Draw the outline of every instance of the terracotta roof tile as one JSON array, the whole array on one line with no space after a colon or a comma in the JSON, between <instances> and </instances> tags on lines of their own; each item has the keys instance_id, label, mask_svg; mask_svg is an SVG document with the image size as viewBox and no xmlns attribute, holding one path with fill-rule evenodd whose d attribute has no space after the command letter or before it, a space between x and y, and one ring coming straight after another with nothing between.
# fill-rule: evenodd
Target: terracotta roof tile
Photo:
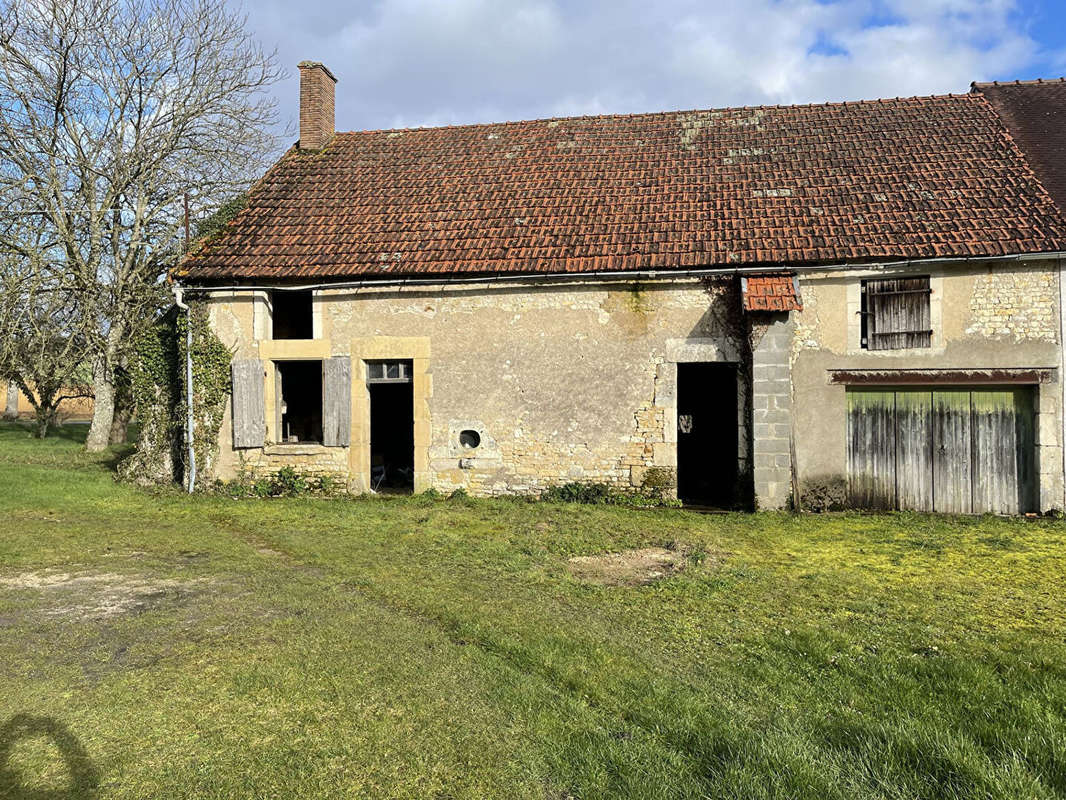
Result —
<instances>
[{"instance_id":1,"label":"terracotta roof tile","mask_svg":"<svg viewBox=\"0 0 1066 800\"><path fill-rule=\"evenodd\" d=\"M745 311L767 311L772 312L802 310L802 304L798 284L794 275L790 273L747 275L741 278L741 289L742 305Z\"/></svg>"},{"instance_id":2,"label":"terracotta roof tile","mask_svg":"<svg viewBox=\"0 0 1066 800\"><path fill-rule=\"evenodd\" d=\"M985 96L999 115L1045 187L1066 214L1066 79L1046 80L1005 83L976 83L972 85L973 91Z\"/></svg>"},{"instance_id":3,"label":"terracotta roof tile","mask_svg":"<svg viewBox=\"0 0 1066 800\"><path fill-rule=\"evenodd\" d=\"M1066 250L1066 225L982 93L963 95L806 106L743 108L338 134L324 152L289 151L253 189L248 205L218 238L183 263L176 274L189 281L366 277L468 273L541 273L846 262L896 258L978 256Z\"/></svg>"}]
</instances>

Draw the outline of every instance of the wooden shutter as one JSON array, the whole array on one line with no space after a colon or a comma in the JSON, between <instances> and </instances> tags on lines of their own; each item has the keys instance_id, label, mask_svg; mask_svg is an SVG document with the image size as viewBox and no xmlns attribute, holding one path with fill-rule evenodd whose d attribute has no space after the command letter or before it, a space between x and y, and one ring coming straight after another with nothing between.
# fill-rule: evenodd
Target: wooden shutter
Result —
<instances>
[{"instance_id":1,"label":"wooden shutter","mask_svg":"<svg viewBox=\"0 0 1066 800\"><path fill-rule=\"evenodd\" d=\"M351 361L349 357L333 357L323 361L323 443L327 446L348 446L350 439Z\"/></svg>"},{"instance_id":2,"label":"wooden shutter","mask_svg":"<svg viewBox=\"0 0 1066 800\"><path fill-rule=\"evenodd\" d=\"M233 448L252 448L264 446L265 434L264 370L262 361L257 359L234 359L231 365L233 389L232 394Z\"/></svg>"},{"instance_id":3,"label":"wooden shutter","mask_svg":"<svg viewBox=\"0 0 1066 800\"><path fill-rule=\"evenodd\" d=\"M865 281L863 285L865 313L865 337L867 350L917 348L929 348L931 343L930 287L928 276L924 277Z\"/></svg>"}]
</instances>

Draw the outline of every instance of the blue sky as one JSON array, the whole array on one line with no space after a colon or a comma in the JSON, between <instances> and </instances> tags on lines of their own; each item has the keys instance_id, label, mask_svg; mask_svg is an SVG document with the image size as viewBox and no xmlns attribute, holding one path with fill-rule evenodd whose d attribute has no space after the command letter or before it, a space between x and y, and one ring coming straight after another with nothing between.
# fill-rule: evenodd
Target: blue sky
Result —
<instances>
[{"instance_id":1,"label":"blue sky","mask_svg":"<svg viewBox=\"0 0 1066 800\"><path fill-rule=\"evenodd\" d=\"M286 0L250 0L242 5L253 31L266 47L275 48L291 76L274 88L284 119L295 120L297 91L295 64L304 59L324 61L337 76L337 125L342 130L483 122L560 116L857 99L967 91L971 80L1055 77L1066 74L1066 0L628 0L330 0L301 4Z\"/></svg>"}]
</instances>

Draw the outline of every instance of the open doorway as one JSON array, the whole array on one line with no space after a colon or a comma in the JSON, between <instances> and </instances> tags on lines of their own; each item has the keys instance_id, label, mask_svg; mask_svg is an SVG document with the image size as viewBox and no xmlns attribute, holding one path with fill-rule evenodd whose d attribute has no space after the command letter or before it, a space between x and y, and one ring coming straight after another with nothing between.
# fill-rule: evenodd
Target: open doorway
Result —
<instances>
[{"instance_id":1,"label":"open doorway","mask_svg":"<svg viewBox=\"0 0 1066 800\"><path fill-rule=\"evenodd\" d=\"M677 372L678 497L686 504L725 508L737 507L740 497L738 475L739 430L738 421L738 373L736 365L717 363L680 363Z\"/></svg>"},{"instance_id":2,"label":"open doorway","mask_svg":"<svg viewBox=\"0 0 1066 800\"><path fill-rule=\"evenodd\" d=\"M318 360L276 361L279 403L279 429L281 442L304 443L321 443L323 439L323 428L322 361Z\"/></svg>"},{"instance_id":3,"label":"open doorway","mask_svg":"<svg viewBox=\"0 0 1066 800\"><path fill-rule=\"evenodd\" d=\"M411 492L414 485L414 432L412 361L369 361L367 365L367 380L370 399L370 431L371 487L376 491Z\"/></svg>"}]
</instances>

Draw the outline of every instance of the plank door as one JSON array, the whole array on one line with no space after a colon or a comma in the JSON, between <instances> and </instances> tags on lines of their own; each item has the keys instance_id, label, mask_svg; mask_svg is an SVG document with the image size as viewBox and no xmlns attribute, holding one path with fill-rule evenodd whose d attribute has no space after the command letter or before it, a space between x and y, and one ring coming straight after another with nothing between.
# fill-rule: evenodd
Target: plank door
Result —
<instances>
[{"instance_id":1,"label":"plank door","mask_svg":"<svg viewBox=\"0 0 1066 800\"><path fill-rule=\"evenodd\" d=\"M898 508L919 511L932 511L934 507L932 441L932 392L926 391L899 391L895 392L896 479Z\"/></svg>"},{"instance_id":2,"label":"plank door","mask_svg":"<svg viewBox=\"0 0 1066 800\"><path fill-rule=\"evenodd\" d=\"M973 509L971 484L972 478L971 460L973 447L971 429L971 390L938 390L931 393L932 419L932 475L934 510L943 513L971 513Z\"/></svg>"},{"instance_id":3,"label":"plank door","mask_svg":"<svg viewBox=\"0 0 1066 800\"><path fill-rule=\"evenodd\" d=\"M973 475L973 511L980 513L1016 514L1034 508L1035 470L1033 466L1034 437L1033 430L1032 393L1028 389L978 390L971 393L971 408Z\"/></svg>"},{"instance_id":4,"label":"plank door","mask_svg":"<svg viewBox=\"0 0 1066 800\"><path fill-rule=\"evenodd\" d=\"M967 387L958 389L892 390L852 390L848 392L848 480L851 505L862 508L969 513L1019 514L1037 508L1034 395L1030 387L996 389Z\"/></svg>"},{"instance_id":5,"label":"plank door","mask_svg":"<svg viewBox=\"0 0 1066 800\"><path fill-rule=\"evenodd\" d=\"M847 435L849 500L852 507L889 510L897 507L895 464L896 460L895 413L895 391L855 390L847 393L848 404Z\"/></svg>"}]
</instances>

